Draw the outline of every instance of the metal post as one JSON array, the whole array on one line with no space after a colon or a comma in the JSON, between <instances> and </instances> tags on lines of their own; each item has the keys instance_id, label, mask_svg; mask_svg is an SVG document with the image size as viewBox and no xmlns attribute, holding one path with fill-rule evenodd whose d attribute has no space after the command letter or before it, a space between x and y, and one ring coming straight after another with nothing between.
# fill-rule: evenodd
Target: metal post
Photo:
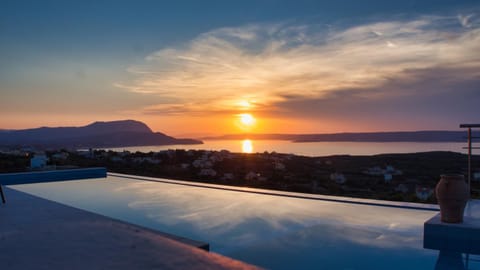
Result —
<instances>
[{"instance_id":1,"label":"metal post","mask_svg":"<svg viewBox=\"0 0 480 270\"><path fill-rule=\"evenodd\" d=\"M468 150L468 185L470 192L470 197L471 195L471 191L472 171L472 150L475 149L480 149L480 148L476 147L472 147L473 141L473 139L477 139L480 138L480 137L473 137L472 134L472 128L480 128L480 124L460 124L460 128L467 128L468 140L468 146L466 147Z\"/></svg>"},{"instance_id":2,"label":"metal post","mask_svg":"<svg viewBox=\"0 0 480 270\"><path fill-rule=\"evenodd\" d=\"M7 203L6 202L5 196L3 192L2 186L0 184L0 193L2 200L3 204Z\"/></svg>"},{"instance_id":3,"label":"metal post","mask_svg":"<svg viewBox=\"0 0 480 270\"><path fill-rule=\"evenodd\" d=\"M471 164L472 144L472 136L471 127L469 127L468 130L468 180L469 194L471 197L470 193L471 185L471 177L472 173Z\"/></svg>"}]
</instances>

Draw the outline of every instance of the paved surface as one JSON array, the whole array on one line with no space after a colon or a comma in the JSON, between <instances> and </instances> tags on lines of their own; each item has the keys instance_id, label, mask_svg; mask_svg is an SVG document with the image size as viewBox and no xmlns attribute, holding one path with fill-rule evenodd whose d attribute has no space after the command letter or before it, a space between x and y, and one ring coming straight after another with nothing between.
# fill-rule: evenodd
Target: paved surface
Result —
<instances>
[{"instance_id":1,"label":"paved surface","mask_svg":"<svg viewBox=\"0 0 480 270\"><path fill-rule=\"evenodd\" d=\"M14 270L19 269L167 269L257 269L256 267L170 239L159 233L133 225L36 197L4 187L5 194L7 198L7 204L0 204L0 269Z\"/></svg>"}]
</instances>

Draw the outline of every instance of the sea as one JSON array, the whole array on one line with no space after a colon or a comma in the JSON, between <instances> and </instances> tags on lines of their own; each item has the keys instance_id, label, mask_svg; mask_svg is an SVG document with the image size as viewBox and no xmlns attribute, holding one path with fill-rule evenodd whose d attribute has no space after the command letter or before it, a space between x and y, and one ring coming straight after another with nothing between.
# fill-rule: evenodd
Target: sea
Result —
<instances>
[{"instance_id":1,"label":"sea","mask_svg":"<svg viewBox=\"0 0 480 270\"><path fill-rule=\"evenodd\" d=\"M226 150L239 153L254 153L273 152L309 156L352 155L371 155L393 153L409 153L439 151L449 151L462 153L466 153L466 143L450 142L304 142L300 143L282 140L250 140L210 140L204 141L204 144L192 145L159 145L110 148L104 148L105 150L138 152L155 152L172 149L199 150L216 150L214 151Z\"/></svg>"}]
</instances>

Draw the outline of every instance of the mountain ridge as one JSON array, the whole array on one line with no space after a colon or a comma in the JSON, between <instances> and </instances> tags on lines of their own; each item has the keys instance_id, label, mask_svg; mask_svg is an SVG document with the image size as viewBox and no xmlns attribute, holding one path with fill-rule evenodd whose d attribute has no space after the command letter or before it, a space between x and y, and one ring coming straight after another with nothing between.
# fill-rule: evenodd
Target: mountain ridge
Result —
<instances>
[{"instance_id":1,"label":"mountain ridge","mask_svg":"<svg viewBox=\"0 0 480 270\"><path fill-rule=\"evenodd\" d=\"M134 120L120 120L107 122L97 121L85 126L77 127L42 127L29 129L15 130L5 130L0 133L0 146L28 145L31 146L56 147L64 147L68 148L75 147L88 147L88 148L137 146L154 145L193 144L202 144L203 142L199 140L191 139L175 138L160 132L153 132L147 125L142 122Z\"/></svg>"}]
</instances>

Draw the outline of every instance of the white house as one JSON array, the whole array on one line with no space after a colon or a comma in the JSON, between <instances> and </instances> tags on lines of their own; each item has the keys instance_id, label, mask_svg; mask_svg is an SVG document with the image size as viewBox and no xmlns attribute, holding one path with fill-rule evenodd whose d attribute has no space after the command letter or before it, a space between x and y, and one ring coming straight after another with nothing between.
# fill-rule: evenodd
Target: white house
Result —
<instances>
[{"instance_id":1,"label":"white house","mask_svg":"<svg viewBox=\"0 0 480 270\"><path fill-rule=\"evenodd\" d=\"M371 175L378 175L376 176L384 174L384 170L379 167L380 166L374 166L376 167L368 168L365 172L366 174Z\"/></svg>"},{"instance_id":2,"label":"white house","mask_svg":"<svg viewBox=\"0 0 480 270\"><path fill-rule=\"evenodd\" d=\"M218 152L215 152L211 155L210 155L209 159L214 163L223 161L224 158L222 153Z\"/></svg>"},{"instance_id":3,"label":"white house","mask_svg":"<svg viewBox=\"0 0 480 270\"><path fill-rule=\"evenodd\" d=\"M224 173L223 177L220 179L224 181L229 181L234 180L234 174L230 173Z\"/></svg>"},{"instance_id":4,"label":"white house","mask_svg":"<svg viewBox=\"0 0 480 270\"><path fill-rule=\"evenodd\" d=\"M425 187L417 186L415 190L416 190L416 197L424 201L428 199L433 193L433 189L428 187Z\"/></svg>"},{"instance_id":5,"label":"white house","mask_svg":"<svg viewBox=\"0 0 480 270\"><path fill-rule=\"evenodd\" d=\"M387 183L391 182L392 178L393 178L392 174L388 173L385 173L384 175L384 179L385 183Z\"/></svg>"},{"instance_id":6,"label":"white house","mask_svg":"<svg viewBox=\"0 0 480 270\"><path fill-rule=\"evenodd\" d=\"M385 169L386 172L389 173L394 173L396 171L394 167L391 165L387 165Z\"/></svg>"},{"instance_id":7,"label":"white house","mask_svg":"<svg viewBox=\"0 0 480 270\"><path fill-rule=\"evenodd\" d=\"M45 167L48 160L48 158L43 154L37 154L33 156L30 161L30 168L33 169L38 169L43 168Z\"/></svg>"},{"instance_id":8,"label":"white house","mask_svg":"<svg viewBox=\"0 0 480 270\"><path fill-rule=\"evenodd\" d=\"M388 174L392 176L395 175L401 175L404 173L400 170L395 169L392 165L388 165L384 168L386 169L383 169L379 166L375 166L368 169L363 172L368 175L377 176L384 175L384 176ZM384 179L387 181L389 180Z\"/></svg>"},{"instance_id":9,"label":"white house","mask_svg":"<svg viewBox=\"0 0 480 270\"><path fill-rule=\"evenodd\" d=\"M245 180L249 181L253 180L257 180L260 175L261 174L257 173L251 171L245 175Z\"/></svg>"},{"instance_id":10,"label":"white house","mask_svg":"<svg viewBox=\"0 0 480 270\"><path fill-rule=\"evenodd\" d=\"M472 180L476 181L480 181L480 172L474 172L472 176Z\"/></svg>"},{"instance_id":11,"label":"white house","mask_svg":"<svg viewBox=\"0 0 480 270\"><path fill-rule=\"evenodd\" d=\"M211 168L213 165L212 161L210 161L207 157L207 159L203 157L201 158L196 160L191 164L196 168Z\"/></svg>"},{"instance_id":12,"label":"white house","mask_svg":"<svg viewBox=\"0 0 480 270\"><path fill-rule=\"evenodd\" d=\"M338 184L344 184L346 182L346 178L343 174L339 173L334 173L330 174L330 179L334 181Z\"/></svg>"},{"instance_id":13,"label":"white house","mask_svg":"<svg viewBox=\"0 0 480 270\"><path fill-rule=\"evenodd\" d=\"M275 162L274 165L275 170L279 170L282 171L286 169L284 168L286 168L284 164L280 162Z\"/></svg>"},{"instance_id":14,"label":"white house","mask_svg":"<svg viewBox=\"0 0 480 270\"><path fill-rule=\"evenodd\" d=\"M66 160L68 158L69 154L65 152L59 152L61 153L56 153L52 155L52 158L55 160Z\"/></svg>"},{"instance_id":15,"label":"white house","mask_svg":"<svg viewBox=\"0 0 480 270\"><path fill-rule=\"evenodd\" d=\"M214 170L210 168L206 168L208 169L203 169L199 172L199 176L203 176L214 177L217 175L217 172Z\"/></svg>"}]
</instances>

